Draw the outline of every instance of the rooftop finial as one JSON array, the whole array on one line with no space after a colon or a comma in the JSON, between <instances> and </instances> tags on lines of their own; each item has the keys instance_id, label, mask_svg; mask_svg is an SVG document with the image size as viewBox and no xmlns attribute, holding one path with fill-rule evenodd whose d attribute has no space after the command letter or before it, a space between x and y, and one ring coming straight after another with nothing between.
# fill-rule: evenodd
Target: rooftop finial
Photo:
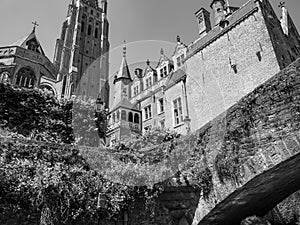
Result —
<instances>
[{"instance_id":1,"label":"rooftop finial","mask_svg":"<svg viewBox=\"0 0 300 225\"><path fill-rule=\"evenodd\" d=\"M31 23L34 25L33 28L33 32L35 32L37 26L39 26L39 24L35 21Z\"/></svg>"},{"instance_id":2,"label":"rooftop finial","mask_svg":"<svg viewBox=\"0 0 300 225\"><path fill-rule=\"evenodd\" d=\"M286 6L284 5L286 4L285 1L280 1L279 5L277 6L281 8Z\"/></svg>"},{"instance_id":3,"label":"rooftop finial","mask_svg":"<svg viewBox=\"0 0 300 225\"><path fill-rule=\"evenodd\" d=\"M177 42L180 43L181 41L180 37L181 36L177 35Z\"/></svg>"},{"instance_id":4,"label":"rooftop finial","mask_svg":"<svg viewBox=\"0 0 300 225\"><path fill-rule=\"evenodd\" d=\"M148 58L146 63L148 67L149 65L150 67L150 60Z\"/></svg>"},{"instance_id":5,"label":"rooftop finial","mask_svg":"<svg viewBox=\"0 0 300 225\"><path fill-rule=\"evenodd\" d=\"M126 56L126 52L127 48L126 45L126 41L124 40L123 54L124 59Z\"/></svg>"}]
</instances>

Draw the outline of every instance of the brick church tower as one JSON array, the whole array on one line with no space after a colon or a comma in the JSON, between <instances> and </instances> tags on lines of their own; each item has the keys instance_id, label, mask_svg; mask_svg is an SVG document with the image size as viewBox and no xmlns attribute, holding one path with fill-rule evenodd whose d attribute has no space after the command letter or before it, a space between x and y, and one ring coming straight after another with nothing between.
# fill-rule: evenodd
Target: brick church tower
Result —
<instances>
[{"instance_id":1,"label":"brick church tower","mask_svg":"<svg viewBox=\"0 0 300 225\"><path fill-rule=\"evenodd\" d=\"M101 6L97 0L72 0L69 5L67 17L63 24L60 38L57 39L54 59L54 63L59 70L59 78L62 82L61 89L61 97L68 98L74 94L78 96L96 98L100 95L100 96L108 106L109 92L108 80L109 68L109 54L110 44L108 39L109 25L107 18L107 0L101 0Z\"/></svg>"}]
</instances>

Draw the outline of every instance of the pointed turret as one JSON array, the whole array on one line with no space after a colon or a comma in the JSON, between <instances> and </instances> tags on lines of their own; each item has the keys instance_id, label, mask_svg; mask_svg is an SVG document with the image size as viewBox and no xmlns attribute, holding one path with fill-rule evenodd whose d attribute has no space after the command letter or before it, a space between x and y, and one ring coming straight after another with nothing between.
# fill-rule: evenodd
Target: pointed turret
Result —
<instances>
[{"instance_id":1,"label":"pointed turret","mask_svg":"<svg viewBox=\"0 0 300 225\"><path fill-rule=\"evenodd\" d=\"M131 78L129 69L126 58L126 50L127 50L125 41L124 40L123 55L123 56L120 68L118 72L114 78L114 84L119 81L126 81L124 82L132 81L132 78Z\"/></svg>"}]
</instances>

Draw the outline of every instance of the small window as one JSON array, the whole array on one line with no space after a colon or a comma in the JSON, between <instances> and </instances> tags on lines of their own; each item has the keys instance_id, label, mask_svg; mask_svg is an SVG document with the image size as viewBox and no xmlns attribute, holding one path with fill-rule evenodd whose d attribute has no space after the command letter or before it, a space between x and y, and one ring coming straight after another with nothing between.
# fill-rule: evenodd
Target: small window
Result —
<instances>
[{"instance_id":1,"label":"small window","mask_svg":"<svg viewBox=\"0 0 300 225\"><path fill-rule=\"evenodd\" d=\"M139 116L139 114L135 113L134 118L134 123L139 124L140 123L139 119L140 121Z\"/></svg>"},{"instance_id":2,"label":"small window","mask_svg":"<svg viewBox=\"0 0 300 225\"><path fill-rule=\"evenodd\" d=\"M115 112L112 117L112 122L115 123L116 121L116 117Z\"/></svg>"},{"instance_id":3,"label":"small window","mask_svg":"<svg viewBox=\"0 0 300 225\"><path fill-rule=\"evenodd\" d=\"M158 100L158 112L159 114L164 112L164 99L162 98Z\"/></svg>"},{"instance_id":4,"label":"small window","mask_svg":"<svg viewBox=\"0 0 300 225\"><path fill-rule=\"evenodd\" d=\"M122 110L121 113L121 120L122 120L126 121L127 119L126 111L124 110Z\"/></svg>"},{"instance_id":5,"label":"small window","mask_svg":"<svg viewBox=\"0 0 300 225\"><path fill-rule=\"evenodd\" d=\"M91 15L93 15L94 11L92 9L91 11Z\"/></svg>"},{"instance_id":6,"label":"small window","mask_svg":"<svg viewBox=\"0 0 300 225\"><path fill-rule=\"evenodd\" d=\"M146 120L153 118L152 117L152 112L151 105L148 105L148 106L144 108L145 121Z\"/></svg>"},{"instance_id":7,"label":"small window","mask_svg":"<svg viewBox=\"0 0 300 225\"><path fill-rule=\"evenodd\" d=\"M92 30L92 26L90 24L88 27L88 35L91 35Z\"/></svg>"},{"instance_id":8,"label":"small window","mask_svg":"<svg viewBox=\"0 0 300 225\"><path fill-rule=\"evenodd\" d=\"M85 23L83 22L82 21L81 32L84 32L85 28Z\"/></svg>"},{"instance_id":9,"label":"small window","mask_svg":"<svg viewBox=\"0 0 300 225\"><path fill-rule=\"evenodd\" d=\"M160 122L160 126L163 130L165 127L165 122L166 121L162 120Z\"/></svg>"},{"instance_id":10,"label":"small window","mask_svg":"<svg viewBox=\"0 0 300 225\"><path fill-rule=\"evenodd\" d=\"M183 112L181 98L177 98L177 99L173 101L174 118L174 122L175 126L176 126L182 123L183 121Z\"/></svg>"},{"instance_id":11,"label":"small window","mask_svg":"<svg viewBox=\"0 0 300 225\"><path fill-rule=\"evenodd\" d=\"M160 69L160 74L161 78L168 76L167 75L167 66L164 66L164 67Z\"/></svg>"},{"instance_id":12,"label":"small window","mask_svg":"<svg viewBox=\"0 0 300 225\"><path fill-rule=\"evenodd\" d=\"M96 28L95 31L95 38L98 38L98 28Z\"/></svg>"},{"instance_id":13,"label":"small window","mask_svg":"<svg viewBox=\"0 0 300 225\"><path fill-rule=\"evenodd\" d=\"M152 81L151 77L147 78L146 79L146 88L148 88L152 85Z\"/></svg>"},{"instance_id":14,"label":"small window","mask_svg":"<svg viewBox=\"0 0 300 225\"><path fill-rule=\"evenodd\" d=\"M134 96L138 95L139 93L139 86L138 85L134 87Z\"/></svg>"},{"instance_id":15,"label":"small window","mask_svg":"<svg viewBox=\"0 0 300 225\"><path fill-rule=\"evenodd\" d=\"M128 116L128 120L129 122L133 122L133 113L131 112L129 112Z\"/></svg>"}]
</instances>

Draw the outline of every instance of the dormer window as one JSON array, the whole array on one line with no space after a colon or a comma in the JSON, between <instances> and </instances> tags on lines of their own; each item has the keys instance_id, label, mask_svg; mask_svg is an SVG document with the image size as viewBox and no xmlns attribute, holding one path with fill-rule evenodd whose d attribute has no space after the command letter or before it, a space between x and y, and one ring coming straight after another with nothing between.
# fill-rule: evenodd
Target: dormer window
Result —
<instances>
[{"instance_id":1,"label":"dormer window","mask_svg":"<svg viewBox=\"0 0 300 225\"><path fill-rule=\"evenodd\" d=\"M164 67L160 69L160 74L161 78L168 76L167 75L167 66L164 66Z\"/></svg>"},{"instance_id":2,"label":"dormer window","mask_svg":"<svg viewBox=\"0 0 300 225\"><path fill-rule=\"evenodd\" d=\"M181 67L183 65L184 55L183 53L182 56L181 54L178 58L177 56L177 67Z\"/></svg>"},{"instance_id":3,"label":"dormer window","mask_svg":"<svg viewBox=\"0 0 300 225\"><path fill-rule=\"evenodd\" d=\"M139 86L135 86L134 89L134 96L138 95L139 93Z\"/></svg>"},{"instance_id":4,"label":"dormer window","mask_svg":"<svg viewBox=\"0 0 300 225\"><path fill-rule=\"evenodd\" d=\"M146 79L146 88L148 88L152 85L152 81L151 77L147 78Z\"/></svg>"}]
</instances>

